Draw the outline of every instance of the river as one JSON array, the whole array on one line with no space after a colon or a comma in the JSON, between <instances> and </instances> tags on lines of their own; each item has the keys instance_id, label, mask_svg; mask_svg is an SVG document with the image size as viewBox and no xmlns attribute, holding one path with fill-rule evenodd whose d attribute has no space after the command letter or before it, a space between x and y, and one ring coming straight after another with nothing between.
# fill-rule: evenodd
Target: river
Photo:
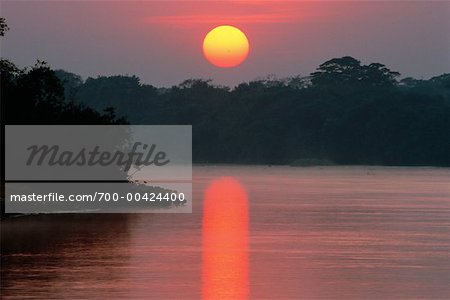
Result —
<instances>
[{"instance_id":1,"label":"river","mask_svg":"<svg viewBox=\"0 0 450 300\"><path fill-rule=\"evenodd\" d=\"M2 221L2 264L1 275L2 299L199 299L203 298L234 299L450 299L450 168L342 167L201 166L193 168L193 214L68 215L44 215L13 218ZM231 177L240 189L233 196L249 202L236 217L227 215L229 222L221 222L203 215L205 191L214 181L224 176ZM207 250L205 236L226 227L218 235L228 232L240 238L227 237L220 255Z\"/></svg>"}]
</instances>

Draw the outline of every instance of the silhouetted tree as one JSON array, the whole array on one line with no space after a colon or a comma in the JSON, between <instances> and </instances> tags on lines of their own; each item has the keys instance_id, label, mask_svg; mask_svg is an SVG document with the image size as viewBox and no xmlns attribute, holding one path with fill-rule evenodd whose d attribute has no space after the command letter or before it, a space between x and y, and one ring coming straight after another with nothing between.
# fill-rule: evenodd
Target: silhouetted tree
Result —
<instances>
[{"instance_id":1,"label":"silhouetted tree","mask_svg":"<svg viewBox=\"0 0 450 300\"><path fill-rule=\"evenodd\" d=\"M6 112L5 119L5 124L119 124L126 123L124 119L119 119L115 117L113 110L110 109L106 114L102 114L82 104L67 103L65 99L65 92L64 87L54 71L44 62L38 61L35 66L28 70L22 70L18 68L12 63L3 59L0 61L1 81L1 97L4 102L4 108Z\"/></svg>"},{"instance_id":2,"label":"silhouetted tree","mask_svg":"<svg viewBox=\"0 0 450 300\"><path fill-rule=\"evenodd\" d=\"M311 74L311 80L312 84L317 85L331 85L347 83L355 83L361 81L364 77L364 72L360 62L352 57L347 56L340 58L335 58L325 62L318 67L316 71Z\"/></svg>"},{"instance_id":3,"label":"silhouetted tree","mask_svg":"<svg viewBox=\"0 0 450 300\"><path fill-rule=\"evenodd\" d=\"M361 84L373 86L383 86L396 84L396 79L400 74L400 73L392 71L385 67L385 65L378 63L372 63L368 65L361 65L361 61L349 56L332 59L320 65L318 69L311 74L311 83L317 85L340 85L344 84L349 85L361 85Z\"/></svg>"},{"instance_id":4,"label":"silhouetted tree","mask_svg":"<svg viewBox=\"0 0 450 300\"><path fill-rule=\"evenodd\" d=\"M0 17L0 36L4 36L4 35L7 30L9 30L9 28L4 17Z\"/></svg>"},{"instance_id":5,"label":"silhouetted tree","mask_svg":"<svg viewBox=\"0 0 450 300\"><path fill-rule=\"evenodd\" d=\"M62 70L55 70L55 75L60 81L64 88L65 94L65 99L68 101L75 101L76 95L78 91L83 84L84 82L81 76Z\"/></svg>"}]
</instances>

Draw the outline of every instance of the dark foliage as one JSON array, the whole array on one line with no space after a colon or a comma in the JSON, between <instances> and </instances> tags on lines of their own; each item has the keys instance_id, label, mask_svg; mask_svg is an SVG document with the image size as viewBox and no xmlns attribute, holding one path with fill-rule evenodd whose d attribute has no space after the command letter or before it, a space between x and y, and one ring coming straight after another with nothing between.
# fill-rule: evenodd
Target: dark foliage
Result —
<instances>
[{"instance_id":1,"label":"dark foliage","mask_svg":"<svg viewBox=\"0 0 450 300\"><path fill-rule=\"evenodd\" d=\"M427 80L408 78L398 81L399 74L378 63L363 65L351 56L328 60L309 76L289 78L284 80L270 78L241 84L232 90L226 87L213 85L209 80L191 79L170 88L158 88L140 83L137 77L121 76L89 78L83 83L78 76L62 71L56 72L65 83L66 91L76 89L74 94L75 103L81 103L100 111L108 107L115 107L119 116L126 116L132 124L193 124L193 148L194 161L216 163L242 163L289 164L298 161L330 161L340 164L423 165L450 166L450 75L446 74Z\"/></svg>"},{"instance_id":2,"label":"dark foliage","mask_svg":"<svg viewBox=\"0 0 450 300\"><path fill-rule=\"evenodd\" d=\"M125 119L116 117L113 108L105 108L101 113L80 103L68 102L66 98L64 82L59 79L56 72L43 62L38 62L35 66L28 70L23 70L18 68L8 60L0 59L1 97L5 111L5 120L1 120L5 124L112 124L122 124L126 123ZM66 84L66 91L74 93Z\"/></svg>"},{"instance_id":3,"label":"dark foliage","mask_svg":"<svg viewBox=\"0 0 450 300\"><path fill-rule=\"evenodd\" d=\"M3 36L4 36L5 32L9 30L9 28L7 24L6 25L6 21L5 18L1 17L0 18L0 37Z\"/></svg>"}]
</instances>

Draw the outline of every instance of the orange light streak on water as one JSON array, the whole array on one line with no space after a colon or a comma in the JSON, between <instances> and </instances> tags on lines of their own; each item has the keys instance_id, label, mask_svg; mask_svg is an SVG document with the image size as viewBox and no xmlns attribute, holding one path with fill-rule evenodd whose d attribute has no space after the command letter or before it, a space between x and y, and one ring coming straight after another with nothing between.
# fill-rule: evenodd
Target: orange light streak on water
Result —
<instances>
[{"instance_id":1,"label":"orange light streak on water","mask_svg":"<svg viewBox=\"0 0 450 300\"><path fill-rule=\"evenodd\" d=\"M204 300L218 299L247 299L249 294L248 227L249 222L247 194L242 185L235 179L231 177L224 177L215 180L208 186L205 192L203 219L203 238L202 295Z\"/></svg>"}]
</instances>

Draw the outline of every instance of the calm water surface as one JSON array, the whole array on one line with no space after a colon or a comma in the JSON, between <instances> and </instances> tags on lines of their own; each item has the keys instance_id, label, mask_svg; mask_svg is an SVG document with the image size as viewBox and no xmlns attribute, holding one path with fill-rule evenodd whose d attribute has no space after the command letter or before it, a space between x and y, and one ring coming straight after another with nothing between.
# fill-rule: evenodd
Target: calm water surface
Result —
<instances>
[{"instance_id":1,"label":"calm water surface","mask_svg":"<svg viewBox=\"0 0 450 300\"><path fill-rule=\"evenodd\" d=\"M318 168L210 166L194 168L194 201L192 214L85 215L78 216L62 215L25 217L7 220L2 223L2 264L1 279L3 299L200 299L205 288L202 284L202 214L204 189L215 179L222 176L234 176L246 190L249 203L248 245L239 250L249 252L238 257L249 261L238 264L222 264L224 269L239 265L247 270L221 270L229 277L219 278L222 288L237 288L228 282L239 279L238 285L254 299L450 299L450 169L433 168L330 167Z\"/></svg>"}]
</instances>

